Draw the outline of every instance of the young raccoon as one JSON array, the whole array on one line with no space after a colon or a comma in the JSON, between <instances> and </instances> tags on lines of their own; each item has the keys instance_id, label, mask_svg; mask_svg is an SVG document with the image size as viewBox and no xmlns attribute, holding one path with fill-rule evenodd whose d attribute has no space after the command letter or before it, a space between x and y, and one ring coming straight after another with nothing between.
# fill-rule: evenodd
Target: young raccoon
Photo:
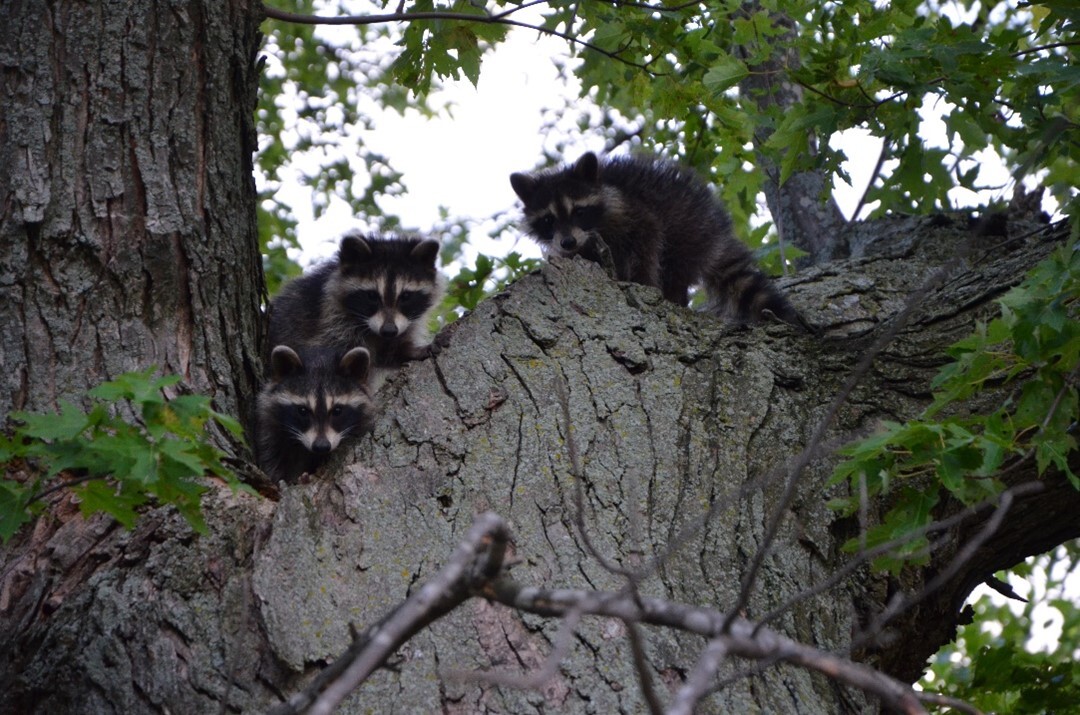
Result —
<instances>
[{"instance_id":1,"label":"young raccoon","mask_svg":"<svg viewBox=\"0 0 1080 715\"><path fill-rule=\"evenodd\" d=\"M435 240L416 238L380 238L349 234L342 239L337 257L287 284L272 303L269 333L270 345L351 347L363 344L371 353L374 368L371 383L375 389L384 373L399 368L404 361L423 359L432 353L427 327L428 317L443 295L444 279L435 266L440 244Z\"/></svg>"},{"instance_id":2,"label":"young raccoon","mask_svg":"<svg viewBox=\"0 0 1080 715\"><path fill-rule=\"evenodd\" d=\"M596 239L601 238L609 250L617 278L659 288L667 300L686 306L689 286L702 283L709 298L709 310L723 318L742 323L757 321L766 309L786 322L798 323L798 314L755 264L751 252L734 237L730 217L708 185L693 172L666 160L616 157L600 160L590 151L571 166L529 173L513 173L509 182L523 203L527 230L548 256L578 256L602 263Z\"/></svg>"},{"instance_id":3,"label":"young raccoon","mask_svg":"<svg viewBox=\"0 0 1080 715\"><path fill-rule=\"evenodd\" d=\"M297 351L285 345L279 345L272 350L270 378L258 395L256 410L256 446L259 465L272 481L293 481L306 472L313 472L344 439L369 430L375 407L366 384L371 354L364 348L353 348L345 352L326 349L301 349Z\"/></svg>"}]
</instances>

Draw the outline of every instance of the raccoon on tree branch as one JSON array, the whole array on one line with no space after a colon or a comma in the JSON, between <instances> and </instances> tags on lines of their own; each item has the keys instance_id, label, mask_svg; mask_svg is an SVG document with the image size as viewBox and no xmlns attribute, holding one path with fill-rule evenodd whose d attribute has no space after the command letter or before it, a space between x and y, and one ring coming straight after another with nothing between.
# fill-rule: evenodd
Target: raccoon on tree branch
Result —
<instances>
[{"instance_id":1,"label":"raccoon on tree branch","mask_svg":"<svg viewBox=\"0 0 1080 715\"><path fill-rule=\"evenodd\" d=\"M320 466L344 438L367 432L376 408L373 396L385 377L407 361L422 359L435 352L427 331L427 318L442 296L444 280L436 267L439 242L418 237L382 238L349 234L342 239L337 257L286 285L271 304L269 334L271 375L258 395L256 427L259 464L272 480L292 481Z\"/></svg>"},{"instance_id":2,"label":"raccoon on tree branch","mask_svg":"<svg viewBox=\"0 0 1080 715\"><path fill-rule=\"evenodd\" d=\"M751 252L734 237L730 216L708 185L690 170L666 160L629 157L608 157L601 159L589 151L571 166L510 175L511 186L524 204L525 227L547 256L578 257L605 264L602 246L606 246L617 279L659 288L667 300L686 307L691 286L702 285L708 297L708 309L721 318L740 323L754 322L769 314L794 325L802 324L797 312L756 266Z\"/></svg>"}]
</instances>

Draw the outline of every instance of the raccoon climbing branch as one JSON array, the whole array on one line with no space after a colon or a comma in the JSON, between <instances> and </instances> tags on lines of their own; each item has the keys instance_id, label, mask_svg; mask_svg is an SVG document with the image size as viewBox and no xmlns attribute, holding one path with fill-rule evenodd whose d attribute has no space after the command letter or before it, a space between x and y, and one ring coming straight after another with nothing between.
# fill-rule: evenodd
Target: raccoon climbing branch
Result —
<instances>
[{"instance_id":1,"label":"raccoon climbing branch","mask_svg":"<svg viewBox=\"0 0 1080 715\"><path fill-rule=\"evenodd\" d=\"M311 685L271 711L271 715L306 712L327 715L413 635L475 596L535 615L564 618L564 628L572 630L582 616L589 615L617 618L629 626L641 624L670 627L709 639L691 678L677 694L676 703L682 712L692 712L696 702L708 692L718 667L730 655L765 663L784 662L810 670L878 696L886 706L907 714L926 713L922 703L939 701L884 673L791 639L742 617L732 619L723 611L644 596L629 588L619 592L539 588L522 585L505 575L507 548L512 537L508 525L499 515L489 512L478 515L461 543L456 548L443 568L403 603L355 638L350 648L315 679ZM567 646L558 644L544 672L555 672L556 658ZM514 684L486 672L476 679ZM516 685L536 685L533 678Z\"/></svg>"}]
</instances>

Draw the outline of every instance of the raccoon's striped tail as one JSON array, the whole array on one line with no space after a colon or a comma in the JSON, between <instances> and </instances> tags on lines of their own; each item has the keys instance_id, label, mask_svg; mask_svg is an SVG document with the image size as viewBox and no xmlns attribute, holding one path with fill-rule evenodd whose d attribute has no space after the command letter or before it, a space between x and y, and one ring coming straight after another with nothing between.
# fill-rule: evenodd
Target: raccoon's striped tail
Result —
<instances>
[{"instance_id":1,"label":"raccoon's striped tail","mask_svg":"<svg viewBox=\"0 0 1080 715\"><path fill-rule=\"evenodd\" d=\"M717 260L704 271L703 282L708 298L706 309L727 321L742 324L756 323L768 319L769 315L797 327L808 329L807 324L767 276L757 268L750 253L746 252L733 261Z\"/></svg>"}]
</instances>

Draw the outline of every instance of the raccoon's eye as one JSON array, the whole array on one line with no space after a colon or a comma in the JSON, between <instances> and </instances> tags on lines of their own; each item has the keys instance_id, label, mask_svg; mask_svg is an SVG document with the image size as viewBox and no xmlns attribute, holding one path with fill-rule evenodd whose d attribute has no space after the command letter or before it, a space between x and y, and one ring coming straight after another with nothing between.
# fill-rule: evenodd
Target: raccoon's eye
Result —
<instances>
[{"instance_id":1,"label":"raccoon's eye","mask_svg":"<svg viewBox=\"0 0 1080 715\"><path fill-rule=\"evenodd\" d=\"M411 318L419 317L430 306L430 299L424 292L418 291L406 290L401 292L398 299L398 306L401 312Z\"/></svg>"},{"instance_id":2,"label":"raccoon's eye","mask_svg":"<svg viewBox=\"0 0 1080 715\"><path fill-rule=\"evenodd\" d=\"M380 295L377 290L369 289L367 290L358 290L351 293L345 298L345 306L349 311L360 315L367 316L373 315L378 311L381 301Z\"/></svg>"},{"instance_id":3,"label":"raccoon's eye","mask_svg":"<svg viewBox=\"0 0 1080 715\"><path fill-rule=\"evenodd\" d=\"M601 216L601 208L598 206L577 206L572 211L571 218L575 225L584 229L589 229L595 227Z\"/></svg>"},{"instance_id":4,"label":"raccoon's eye","mask_svg":"<svg viewBox=\"0 0 1080 715\"><path fill-rule=\"evenodd\" d=\"M307 407L302 405L294 405L294 409L297 416L302 417L307 417L311 414L311 410Z\"/></svg>"},{"instance_id":5,"label":"raccoon's eye","mask_svg":"<svg viewBox=\"0 0 1080 715\"><path fill-rule=\"evenodd\" d=\"M541 239L546 240L550 240L555 226L555 217L550 214L546 214L532 221L532 225L534 232L538 234Z\"/></svg>"},{"instance_id":6,"label":"raccoon's eye","mask_svg":"<svg viewBox=\"0 0 1080 715\"><path fill-rule=\"evenodd\" d=\"M340 405L335 405L332 409L330 414L335 417L339 416L344 413L344 408Z\"/></svg>"}]
</instances>

